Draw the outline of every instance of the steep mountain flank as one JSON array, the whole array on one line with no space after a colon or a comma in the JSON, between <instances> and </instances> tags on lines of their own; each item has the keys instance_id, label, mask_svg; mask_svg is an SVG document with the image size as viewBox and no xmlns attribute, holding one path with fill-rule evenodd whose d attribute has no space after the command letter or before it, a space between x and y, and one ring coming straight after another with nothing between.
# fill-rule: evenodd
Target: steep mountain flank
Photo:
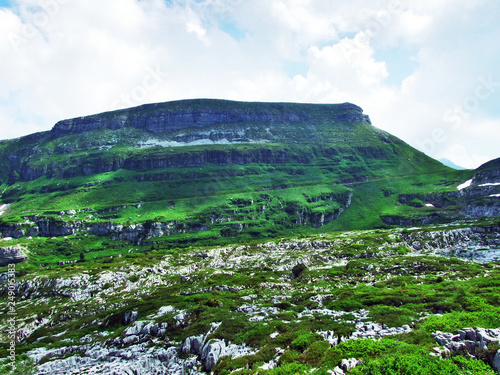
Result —
<instances>
[{"instance_id":1,"label":"steep mountain flank","mask_svg":"<svg viewBox=\"0 0 500 375\"><path fill-rule=\"evenodd\" d=\"M161 237L170 242L211 241L234 237L251 239L288 233L300 230L337 230L381 227L385 225L408 225L455 221L461 218L481 216L477 208L465 207L450 212L448 202L454 202L455 185L469 177L469 171L454 171L409 146L397 138L373 126L360 107L349 103L333 104L260 103L200 99L153 104L58 122L51 131L0 142L0 204L10 204L0 220L0 229L4 237L45 236L62 236L78 233L96 233L92 228L113 228L108 231L99 229L99 234L141 242L152 237ZM435 197L433 210L408 203L417 199L430 202L429 192ZM498 214L494 210L483 214L489 216ZM59 213L76 212L68 217Z\"/></svg>"}]
</instances>

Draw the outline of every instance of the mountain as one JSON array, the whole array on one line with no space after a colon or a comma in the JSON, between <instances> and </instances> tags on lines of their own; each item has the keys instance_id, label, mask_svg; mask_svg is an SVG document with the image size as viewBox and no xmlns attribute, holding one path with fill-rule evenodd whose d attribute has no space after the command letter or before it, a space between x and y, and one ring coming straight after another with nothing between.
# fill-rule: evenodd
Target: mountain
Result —
<instances>
[{"instance_id":1,"label":"mountain","mask_svg":"<svg viewBox=\"0 0 500 375\"><path fill-rule=\"evenodd\" d=\"M373 126L368 116L355 104L256 103L201 99L154 104L61 121L49 131L0 142L0 374L62 375L67 373L160 375L297 374L468 374L491 375L500 370L500 312L498 290L500 283L500 158L473 170L454 170L412 148L403 141Z\"/></svg>"},{"instance_id":2,"label":"mountain","mask_svg":"<svg viewBox=\"0 0 500 375\"><path fill-rule=\"evenodd\" d=\"M166 242L187 242L239 236L243 239L259 238L303 231L361 229L384 226L385 216L395 214L410 216L421 212L410 207L398 207L397 192L412 193L447 190L451 184L461 182L461 176L391 135L373 126L360 107L349 103L337 104L254 103L204 99L161 103L61 121L51 131L0 142L0 203L9 206L0 229L8 238L32 235L59 236L85 231L92 234L109 235L138 242L151 237L163 237Z\"/></svg>"},{"instance_id":3,"label":"mountain","mask_svg":"<svg viewBox=\"0 0 500 375\"><path fill-rule=\"evenodd\" d=\"M446 166L450 167L451 168L458 170L464 170L467 168L464 168L454 163L450 160L445 158L442 158L438 160Z\"/></svg>"}]
</instances>

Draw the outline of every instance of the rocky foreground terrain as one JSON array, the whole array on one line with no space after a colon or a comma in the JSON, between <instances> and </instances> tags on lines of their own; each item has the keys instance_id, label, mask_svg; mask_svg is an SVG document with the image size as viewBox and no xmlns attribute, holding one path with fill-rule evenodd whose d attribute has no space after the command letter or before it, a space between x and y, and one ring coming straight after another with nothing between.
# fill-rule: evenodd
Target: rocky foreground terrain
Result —
<instances>
[{"instance_id":1,"label":"rocky foreground terrain","mask_svg":"<svg viewBox=\"0 0 500 375\"><path fill-rule=\"evenodd\" d=\"M419 341L418 350L426 351L424 358L452 361L458 356L476 365L484 364L483 373L488 373L486 362L498 371L500 356L494 349L500 339L498 327L481 327L465 313L452 312L459 307L472 315L496 311L494 300L498 295L492 287L500 278L500 225L492 223L484 226L356 232L254 244L184 250L169 254L154 254L114 258L95 264L80 262L44 275L24 276L15 281L18 347L36 374L193 374L211 372L222 374L238 371L270 372L288 368L303 371L321 368L337 374L365 371L378 357L352 345L411 345ZM455 314L463 314L450 324L447 317ZM498 325L498 316L490 316L488 322ZM7 296L9 286L5 282L1 295ZM7 322L3 321L2 332L8 332ZM441 333L455 326L454 334ZM462 321L475 323L462 326ZM461 293L464 300L456 300Z\"/></svg>"}]
</instances>

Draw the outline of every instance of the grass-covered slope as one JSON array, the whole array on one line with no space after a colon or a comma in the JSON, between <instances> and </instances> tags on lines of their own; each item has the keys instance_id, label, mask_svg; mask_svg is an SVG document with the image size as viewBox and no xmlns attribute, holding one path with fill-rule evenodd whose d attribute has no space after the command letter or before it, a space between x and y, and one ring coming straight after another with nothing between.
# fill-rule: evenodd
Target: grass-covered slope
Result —
<instances>
[{"instance_id":1,"label":"grass-covered slope","mask_svg":"<svg viewBox=\"0 0 500 375\"><path fill-rule=\"evenodd\" d=\"M161 223L176 227L169 234L184 233L188 236L214 239L240 235L247 239L305 231L370 228L385 225L380 216L386 214L413 214L414 208L398 207L397 197L400 192L443 191L462 181L467 173L452 171L391 135L374 127L359 107L350 104L322 105L283 103L252 103L211 100L192 100L151 105L59 122L52 131L0 142L0 204L8 205L2 218L5 235L17 237L35 227L33 234L53 236L58 230L44 231L38 221L47 220L60 226L73 225L71 232L78 230L76 222L91 224L106 222L133 224ZM71 216L60 215L71 211Z\"/></svg>"}]
</instances>

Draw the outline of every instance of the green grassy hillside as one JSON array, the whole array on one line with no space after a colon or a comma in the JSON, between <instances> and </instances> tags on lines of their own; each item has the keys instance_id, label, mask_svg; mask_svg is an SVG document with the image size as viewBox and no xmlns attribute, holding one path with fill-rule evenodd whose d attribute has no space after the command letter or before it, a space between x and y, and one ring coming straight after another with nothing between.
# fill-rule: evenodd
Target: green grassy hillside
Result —
<instances>
[{"instance_id":1,"label":"green grassy hillside","mask_svg":"<svg viewBox=\"0 0 500 375\"><path fill-rule=\"evenodd\" d=\"M200 238L220 239L238 236L249 239L306 232L352 229L365 229L383 226L382 214L419 214L423 211L397 204L397 193L446 191L467 178L469 173L453 171L371 124L360 108L350 104L322 105L284 103L250 103L210 100L194 100L159 104L64 121L56 125L52 131L0 143L0 203L9 205L1 221L6 225L24 223L25 234L40 220L57 220L61 226L66 222L145 224L153 222L174 223L187 242ZM185 122L180 125L167 122L172 118ZM139 119L155 119L159 120L152 125ZM59 214L72 211L71 217Z\"/></svg>"}]
</instances>

